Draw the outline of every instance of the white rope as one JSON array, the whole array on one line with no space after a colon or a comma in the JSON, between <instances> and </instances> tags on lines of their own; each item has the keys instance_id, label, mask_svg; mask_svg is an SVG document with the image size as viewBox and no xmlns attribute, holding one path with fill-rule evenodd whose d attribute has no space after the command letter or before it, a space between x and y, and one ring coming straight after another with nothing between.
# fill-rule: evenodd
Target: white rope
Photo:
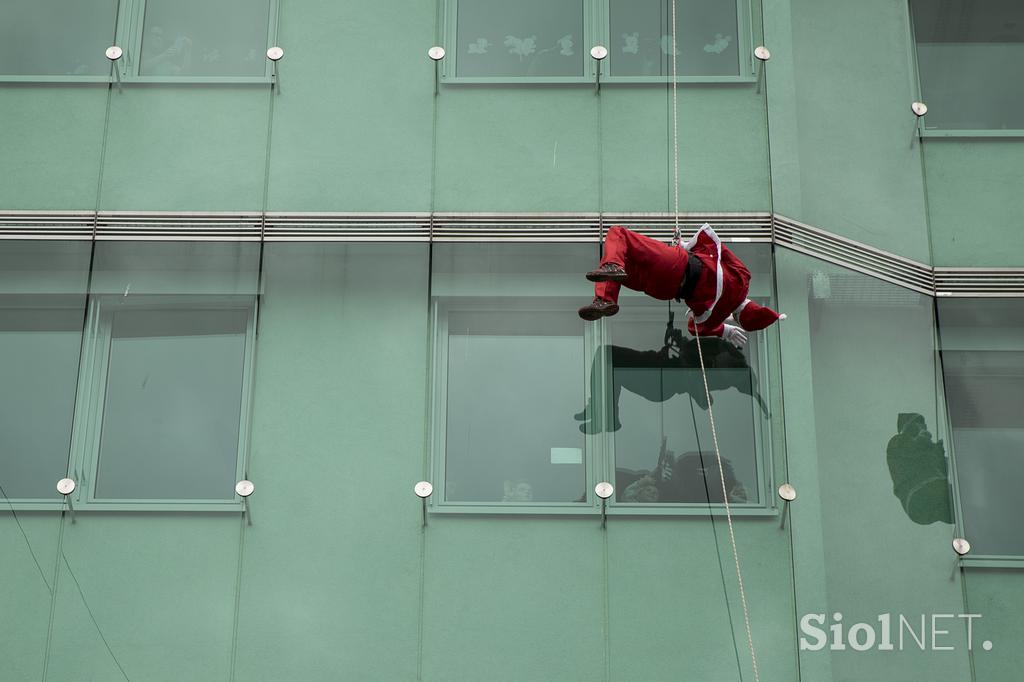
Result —
<instances>
[{"instance_id":1,"label":"white rope","mask_svg":"<svg viewBox=\"0 0 1024 682\"><path fill-rule=\"evenodd\" d=\"M677 47L676 10L676 0L672 0L672 35L673 39L672 46L673 57L672 64L672 105L673 127L673 163L674 197L674 245L679 246L682 241L679 223L679 159L678 136L677 89L677 57L678 51Z\"/></svg>"},{"instance_id":2,"label":"white rope","mask_svg":"<svg viewBox=\"0 0 1024 682\"><path fill-rule=\"evenodd\" d=\"M717 437L717 433L714 420L710 393L700 340L700 335L695 322L694 328L702 374L719 475L728 525L729 534L736 571L748 644L751 656L755 682L760 682L758 665L753 640L749 612L742 575L738 550L735 535L728 492L726 488L723 464ZM672 44L673 52L672 75L673 155L674 185L674 224L676 245L682 243L679 224L679 157L677 91L677 65L678 61L676 7L677 0L672 0Z\"/></svg>"}]
</instances>

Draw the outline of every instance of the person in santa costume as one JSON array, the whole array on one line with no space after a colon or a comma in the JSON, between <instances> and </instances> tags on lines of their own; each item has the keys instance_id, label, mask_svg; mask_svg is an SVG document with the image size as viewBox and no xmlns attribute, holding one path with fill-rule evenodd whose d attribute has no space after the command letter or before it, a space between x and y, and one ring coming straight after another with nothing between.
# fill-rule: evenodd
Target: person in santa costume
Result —
<instances>
[{"instance_id":1,"label":"person in santa costume","mask_svg":"<svg viewBox=\"0 0 1024 682\"><path fill-rule=\"evenodd\" d=\"M705 223L691 239L680 246L668 245L617 225L610 228L606 236L603 257L598 268L586 274L587 279L595 283L595 300L578 311L581 318L591 321L618 313L618 296L621 285L660 300L683 300L690 310L687 329L692 334L721 337L739 347L747 341L744 333L766 328L784 316L747 298L751 273L739 258L722 244L710 225ZM737 325L726 323L732 317Z\"/></svg>"}]
</instances>

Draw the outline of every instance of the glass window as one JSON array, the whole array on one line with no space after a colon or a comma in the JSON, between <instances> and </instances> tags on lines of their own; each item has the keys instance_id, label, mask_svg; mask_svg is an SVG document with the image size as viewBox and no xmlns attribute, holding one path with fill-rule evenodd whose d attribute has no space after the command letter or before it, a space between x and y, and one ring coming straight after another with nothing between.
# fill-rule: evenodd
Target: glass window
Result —
<instances>
[{"instance_id":1,"label":"glass window","mask_svg":"<svg viewBox=\"0 0 1024 682\"><path fill-rule=\"evenodd\" d=\"M146 0L141 43L140 76L263 76L266 72L268 40L271 0L230 0L210 3L206 0Z\"/></svg>"},{"instance_id":2,"label":"glass window","mask_svg":"<svg viewBox=\"0 0 1024 682\"><path fill-rule=\"evenodd\" d=\"M585 401L588 365L584 324L576 314L581 290L587 289L581 275L591 267L595 253L593 246L553 245L438 244L433 252L432 301L436 318L435 389L435 459L442 468L443 502L504 504L585 503L587 438L573 417Z\"/></svg>"},{"instance_id":3,"label":"glass window","mask_svg":"<svg viewBox=\"0 0 1024 682\"><path fill-rule=\"evenodd\" d=\"M105 50L114 43L118 4L117 0L78 0L71 2L60 0L5 0L0 23L0 76L107 76L110 72L110 63L105 56Z\"/></svg>"},{"instance_id":4,"label":"glass window","mask_svg":"<svg viewBox=\"0 0 1024 682\"><path fill-rule=\"evenodd\" d=\"M455 7L457 55L457 77L583 77L584 58L590 47L584 43L584 0L524 0L514 3L501 0L457 0Z\"/></svg>"},{"instance_id":5,"label":"glass window","mask_svg":"<svg viewBox=\"0 0 1024 682\"><path fill-rule=\"evenodd\" d=\"M1024 344L1019 337L1024 324L1024 302L1017 299L998 300L959 299L939 301L938 309L942 348L942 363L965 534L972 544L973 553L984 555L1024 555L1024 541L1017 521L1019 508L1017 482L1024 479L1024 415L1021 410L1024 400Z\"/></svg>"},{"instance_id":6,"label":"glass window","mask_svg":"<svg viewBox=\"0 0 1024 682\"><path fill-rule=\"evenodd\" d=\"M696 339L686 333L686 306L659 301L622 289L619 314L607 320L608 342L594 358L591 386L602 386L599 364L603 364L605 405L591 406L592 416L580 426L585 432L610 432L614 449L616 502L632 504L702 504L723 502L723 480L731 504L765 504L762 469L769 442L767 391L760 369L766 365L766 335L777 333L774 329L748 334L748 344L741 350L719 338L703 337L701 343L722 459L722 475L718 469ZM752 272L750 297L770 306L772 279L770 249L743 245L733 248Z\"/></svg>"},{"instance_id":7,"label":"glass window","mask_svg":"<svg viewBox=\"0 0 1024 682\"><path fill-rule=\"evenodd\" d=\"M670 0L609 0L609 72L611 76L638 76L671 77L673 65L672 7ZM740 76L740 37L737 4L729 0L683 0L676 5L677 72L680 77L697 76Z\"/></svg>"},{"instance_id":8,"label":"glass window","mask_svg":"<svg viewBox=\"0 0 1024 682\"><path fill-rule=\"evenodd\" d=\"M168 306L144 299L127 305L115 298L97 303L101 331L95 361L103 366L97 388L102 404L99 420L98 467L94 499L233 499L239 452L239 426L242 412L250 306L203 308L211 302L197 298Z\"/></svg>"},{"instance_id":9,"label":"glass window","mask_svg":"<svg viewBox=\"0 0 1024 682\"><path fill-rule=\"evenodd\" d=\"M90 249L88 242L12 242L0 242L0 386L4 387L0 395L0 496L26 503L57 501L56 482L67 475L85 306L85 295Z\"/></svg>"},{"instance_id":10,"label":"glass window","mask_svg":"<svg viewBox=\"0 0 1024 682\"><path fill-rule=\"evenodd\" d=\"M1020 64L1024 57L1024 5L1018 0L911 0L922 94L929 108L925 121L925 130L1024 130L1024 89L1016 86L1020 79Z\"/></svg>"}]
</instances>

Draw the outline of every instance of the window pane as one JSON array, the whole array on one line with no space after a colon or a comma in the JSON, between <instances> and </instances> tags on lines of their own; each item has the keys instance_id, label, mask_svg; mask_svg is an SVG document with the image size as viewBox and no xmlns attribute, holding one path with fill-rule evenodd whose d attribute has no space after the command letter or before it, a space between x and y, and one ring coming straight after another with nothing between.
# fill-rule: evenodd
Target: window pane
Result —
<instances>
[{"instance_id":1,"label":"window pane","mask_svg":"<svg viewBox=\"0 0 1024 682\"><path fill-rule=\"evenodd\" d=\"M0 75L109 75L110 65L103 52L114 43L118 0L77 0L73 3L62 0L4 0L0 25Z\"/></svg>"},{"instance_id":2,"label":"window pane","mask_svg":"<svg viewBox=\"0 0 1024 682\"><path fill-rule=\"evenodd\" d=\"M1024 479L1024 417L1020 408L1024 403L1024 346L1019 337L1024 321L1024 303L1018 300L957 300L939 302L939 322L941 331L943 368L966 534L977 554L1024 555L1024 539L1020 532L1017 482Z\"/></svg>"},{"instance_id":3,"label":"window pane","mask_svg":"<svg viewBox=\"0 0 1024 682\"><path fill-rule=\"evenodd\" d=\"M446 501L510 503L585 501L585 437L573 416L584 406L587 364L583 323L575 313L580 299L569 294L587 289L580 278L594 259L594 247L555 245L436 245L433 263L433 292L441 329L447 330L438 347L447 348L437 362L447 370L439 377L447 396L438 426L444 432L445 496Z\"/></svg>"},{"instance_id":4,"label":"window pane","mask_svg":"<svg viewBox=\"0 0 1024 682\"><path fill-rule=\"evenodd\" d=\"M149 76L261 76L265 74L270 6L269 0L226 0L212 3L205 0L147 0L144 24L140 73Z\"/></svg>"},{"instance_id":5,"label":"window pane","mask_svg":"<svg viewBox=\"0 0 1024 682\"><path fill-rule=\"evenodd\" d=\"M57 304L48 297L35 299L34 303L26 297L0 296L0 399L0 485L9 499L56 498L55 483L66 475L79 360L83 311L72 303L50 308L40 306Z\"/></svg>"},{"instance_id":6,"label":"window pane","mask_svg":"<svg viewBox=\"0 0 1024 682\"><path fill-rule=\"evenodd\" d=\"M524 0L516 3L503 0L458 0L457 23L457 75L464 77L524 77L583 76L583 56L589 48L583 45L583 2L579 0Z\"/></svg>"},{"instance_id":7,"label":"window pane","mask_svg":"<svg viewBox=\"0 0 1024 682\"><path fill-rule=\"evenodd\" d=\"M665 0L609 0L610 46L609 70L612 76L671 76L673 45L671 14L671 3ZM677 73L681 76L722 76L739 74L739 39L737 5L730 0L681 0L677 6Z\"/></svg>"},{"instance_id":8,"label":"window pane","mask_svg":"<svg viewBox=\"0 0 1024 682\"><path fill-rule=\"evenodd\" d=\"M1021 70L1020 65L1024 59L1024 3L1014 0L912 0L912 6L922 93L930 109L925 121L927 129L1024 129L1024 90L1019 86Z\"/></svg>"},{"instance_id":9,"label":"window pane","mask_svg":"<svg viewBox=\"0 0 1024 682\"><path fill-rule=\"evenodd\" d=\"M98 499L232 499L236 471L248 310L212 310L162 309L116 311L113 316L96 490Z\"/></svg>"}]
</instances>

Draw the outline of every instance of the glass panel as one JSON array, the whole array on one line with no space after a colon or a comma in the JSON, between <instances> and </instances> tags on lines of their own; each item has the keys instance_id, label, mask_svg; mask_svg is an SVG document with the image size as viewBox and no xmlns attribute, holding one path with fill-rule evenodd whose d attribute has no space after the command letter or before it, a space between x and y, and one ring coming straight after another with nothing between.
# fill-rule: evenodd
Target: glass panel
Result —
<instances>
[{"instance_id":1,"label":"glass panel","mask_svg":"<svg viewBox=\"0 0 1024 682\"><path fill-rule=\"evenodd\" d=\"M146 0L140 74L146 76L263 76L266 71L270 1L234 0L211 3L204 0Z\"/></svg>"},{"instance_id":2,"label":"glass panel","mask_svg":"<svg viewBox=\"0 0 1024 682\"><path fill-rule=\"evenodd\" d=\"M723 501L722 483L717 464L696 340L686 332L686 305L656 300L622 288L620 313L606 321L610 343L596 356L591 371L591 386L601 386L599 363L609 368L605 405L594 408L580 428L588 433L613 432L617 503L703 503ZM757 376L765 354L764 332L748 334L748 344L741 350L717 337L706 337L701 340L729 500L734 503L762 502L760 461L767 453L767 388ZM771 307L772 274L769 248L741 245L733 249L752 271L750 296Z\"/></svg>"},{"instance_id":3,"label":"glass panel","mask_svg":"<svg viewBox=\"0 0 1024 682\"><path fill-rule=\"evenodd\" d=\"M925 122L926 129L1024 129L1024 89L1014 86L1020 81L1020 64L1024 57L1024 5L1017 0L911 0L912 7L922 94L929 107Z\"/></svg>"},{"instance_id":4,"label":"glass panel","mask_svg":"<svg viewBox=\"0 0 1024 682\"><path fill-rule=\"evenodd\" d=\"M79 76L84 75L105 76L110 74L110 63L105 56L105 50L114 44L118 4L118 0L78 0L72 3L61 0L5 0L0 28L0 75Z\"/></svg>"},{"instance_id":5,"label":"glass panel","mask_svg":"<svg viewBox=\"0 0 1024 682\"><path fill-rule=\"evenodd\" d=\"M798 636L806 645L799 650L804 679L971 679L971 668L966 621L955 614L973 613L965 606L961 571L956 571L951 542L956 532L948 508L950 493L948 458L940 432L933 302L930 297L786 250L777 250L779 304L789 317L781 325L786 407L786 430L790 477L800 496L789 507L795 554ZM843 634L838 646L830 646L833 625ZM979 652L981 626L974 624L974 650ZM870 638L872 647L861 647Z\"/></svg>"},{"instance_id":6,"label":"glass panel","mask_svg":"<svg viewBox=\"0 0 1024 682\"><path fill-rule=\"evenodd\" d=\"M114 312L113 316L95 497L109 499L232 499L237 464L248 310L207 310L161 309Z\"/></svg>"},{"instance_id":7,"label":"glass panel","mask_svg":"<svg viewBox=\"0 0 1024 682\"><path fill-rule=\"evenodd\" d=\"M664 0L609 0L610 45L609 68L611 76L671 76L673 47L671 2ZM736 3L729 0L683 0L677 4L677 73L681 76L739 76L739 28Z\"/></svg>"},{"instance_id":8,"label":"glass panel","mask_svg":"<svg viewBox=\"0 0 1024 682\"><path fill-rule=\"evenodd\" d=\"M104 242L97 244L91 290L93 294L117 294L125 297L142 294L251 294L257 291L260 245L254 242Z\"/></svg>"},{"instance_id":9,"label":"glass panel","mask_svg":"<svg viewBox=\"0 0 1024 682\"><path fill-rule=\"evenodd\" d=\"M447 395L435 417L435 426L444 433L445 493L446 501L510 503L585 501L585 439L572 416L584 403L587 359L583 323L575 313L579 299L566 295L580 290L580 275L593 260L593 246L481 245L437 245L433 261L433 300L442 337L438 339L440 396Z\"/></svg>"},{"instance_id":10,"label":"glass panel","mask_svg":"<svg viewBox=\"0 0 1024 682\"><path fill-rule=\"evenodd\" d=\"M0 244L0 385L3 389L0 399L0 494L12 498L58 501L55 483L67 474L69 452L81 343L90 244L86 242L15 242Z\"/></svg>"},{"instance_id":11,"label":"glass panel","mask_svg":"<svg viewBox=\"0 0 1024 682\"><path fill-rule=\"evenodd\" d=\"M457 75L463 77L542 77L583 75L583 57L590 47L583 45L583 2L579 0L528 0L512 3L501 0L457 0Z\"/></svg>"},{"instance_id":12,"label":"glass panel","mask_svg":"<svg viewBox=\"0 0 1024 682\"><path fill-rule=\"evenodd\" d=\"M78 370L83 317L81 308L68 300L62 305L55 301L16 297L0 296L0 359L0 386L4 387L0 395L0 495L10 498L56 499L55 483L66 475Z\"/></svg>"},{"instance_id":13,"label":"glass panel","mask_svg":"<svg viewBox=\"0 0 1024 682\"><path fill-rule=\"evenodd\" d=\"M1024 320L1024 303L1012 300L942 300L938 304L944 379L956 462L965 536L972 543L972 552L981 555L1024 555L1024 543L1018 523L1019 497L1016 484L1024 475L1024 418L1020 409L1024 402L1024 345L1019 336Z\"/></svg>"}]
</instances>

